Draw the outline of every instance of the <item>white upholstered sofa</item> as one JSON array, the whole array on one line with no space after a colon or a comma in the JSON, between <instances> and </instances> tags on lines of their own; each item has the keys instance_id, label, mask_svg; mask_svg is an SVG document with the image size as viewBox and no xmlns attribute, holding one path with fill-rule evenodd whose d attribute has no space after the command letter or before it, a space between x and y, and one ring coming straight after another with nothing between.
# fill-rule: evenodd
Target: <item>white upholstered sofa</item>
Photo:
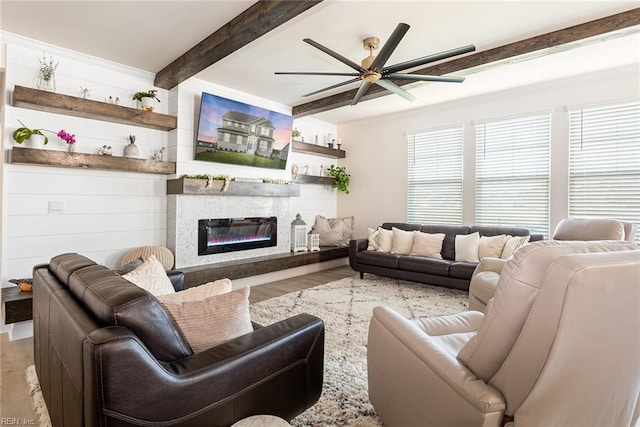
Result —
<instances>
[{"instance_id":1,"label":"white upholstered sofa","mask_svg":"<svg viewBox=\"0 0 640 427\"><path fill-rule=\"evenodd\" d=\"M638 303L640 296L640 246L624 242L578 242L540 241L523 246L506 262L494 297L484 314L478 311L469 311L454 315L409 320L387 307L376 307L370 324L368 343L368 375L370 400L387 427L460 426L498 426L512 422L516 426L628 426L638 422L640 411L638 388L640 381L640 334L638 320Z\"/></svg>"}]
</instances>

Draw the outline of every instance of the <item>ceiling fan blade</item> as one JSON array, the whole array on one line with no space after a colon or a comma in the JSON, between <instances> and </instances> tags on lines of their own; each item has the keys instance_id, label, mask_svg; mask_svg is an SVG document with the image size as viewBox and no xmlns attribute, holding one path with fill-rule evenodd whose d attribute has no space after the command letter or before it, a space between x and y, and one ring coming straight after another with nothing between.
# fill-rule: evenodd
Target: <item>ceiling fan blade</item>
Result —
<instances>
[{"instance_id":1,"label":"ceiling fan blade","mask_svg":"<svg viewBox=\"0 0 640 427\"><path fill-rule=\"evenodd\" d=\"M417 98L405 90L393 83L388 80L380 80L376 81L376 84L410 101L413 101Z\"/></svg>"},{"instance_id":2,"label":"ceiling fan blade","mask_svg":"<svg viewBox=\"0 0 640 427\"><path fill-rule=\"evenodd\" d=\"M399 23L396 28L380 51L373 62L370 67L371 70L380 70L384 65L387 61L402 39L410 27L408 24L403 23Z\"/></svg>"},{"instance_id":3,"label":"ceiling fan blade","mask_svg":"<svg viewBox=\"0 0 640 427\"><path fill-rule=\"evenodd\" d=\"M337 53L326 47L310 39L306 38L302 40L336 59L342 62L352 68L360 72L366 71L362 66Z\"/></svg>"},{"instance_id":4,"label":"ceiling fan blade","mask_svg":"<svg viewBox=\"0 0 640 427\"><path fill-rule=\"evenodd\" d=\"M352 83L362 80L359 77L330 86L324 88L301 96L305 97L310 96L311 96L319 93L346 85Z\"/></svg>"},{"instance_id":5,"label":"ceiling fan blade","mask_svg":"<svg viewBox=\"0 0 640 427\"><path fill-rule=\"evenodd\" d=\"M426 64L432 62L458 55L470 52L475 51L475 45L468 45L466 46L445 51L435 54L400 63L387 67L380 72L385 75Z\"/></svg>"},{"instance_id":6,"label":"ceiling fan blade","mask_svg":"<svg viewBox=\"0 0 640 427\"><path fill-rule=\"evenodd\" d=\"M435 76L414 74L392 73L385 76L385 78L399 80L429 81L438 82L450 82L461 83L466 79L463 77Z\"/></svg>"},{"instance_id":7,"label":"ceiling fan blade","mask_svg":"<svg viewBox=\"0 0 640 427\"><path fill-rule=\"evenodd\" d=\"M366 81L362 81L362 83L355 96L351 103L352 106L356 105L359 101L365 94L369 88L371 84L371 83Z\"/></svg>"},{"instance_id":8,"label":"ceiling fan blade","mask_svg":"<svg viewBox=\"0 0 640 427\"><path fill-rule=\"evenodd\" d=\"M342 73L322 72L274 72L274 74L279 75L307 75L328 76L360 76L360 73Z\"/></svg>"}]
</instances>

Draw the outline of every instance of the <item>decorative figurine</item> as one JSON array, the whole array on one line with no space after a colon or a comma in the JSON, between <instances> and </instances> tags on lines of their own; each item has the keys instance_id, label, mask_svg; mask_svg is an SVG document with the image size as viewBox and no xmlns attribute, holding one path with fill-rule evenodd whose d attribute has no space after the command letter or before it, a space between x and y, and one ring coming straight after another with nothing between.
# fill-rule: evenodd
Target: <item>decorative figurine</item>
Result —
<instances>
[{"instance_id":1,"label":"decorative figurine","mask_svg":"<svg viewBox=\"0 0 640 427\"><path fill-rule=\"evenodd\" d=\"M112 147L109 145L104 144L98 151L98 154L101 155L111 156L112 154Z\"/></svg>"},{"instance_id":2,"label":"decorative figurine","mask_svg":"<svg viewBox=\"0 0 640 427\"><path fill-rule=\"evenodd\" d=\"M82 98L85 99L90 96L91 89L89 88L84 88L81 86L79 86L81 90L82 94Z\"/></svg>"}]
</instances>

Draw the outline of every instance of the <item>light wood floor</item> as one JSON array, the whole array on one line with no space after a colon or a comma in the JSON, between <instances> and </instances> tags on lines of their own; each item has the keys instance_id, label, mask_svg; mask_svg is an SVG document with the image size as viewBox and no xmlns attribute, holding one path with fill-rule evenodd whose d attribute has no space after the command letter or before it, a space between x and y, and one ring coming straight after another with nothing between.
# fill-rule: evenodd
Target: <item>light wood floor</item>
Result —
<instances>
[{"instance_id":1,"label":"light wood floor","mask_svg":"<svg viewBox=\"0 0 640 427\"><path fill-rule=\"evenodd\" d=\"M31 338L14 341L8 341L8 333L0 334L0 422L6 418L19 418L21 422L17 425L26 425L33 419L33 426L38 426L37 418L33 410L25 379L25 369L33 363L33 342ZM291 292L316 286L347 277L353 277L358 275L348 265L332 269L251 287L250 302L254 303Z\"/></svg>"}]
</instances>

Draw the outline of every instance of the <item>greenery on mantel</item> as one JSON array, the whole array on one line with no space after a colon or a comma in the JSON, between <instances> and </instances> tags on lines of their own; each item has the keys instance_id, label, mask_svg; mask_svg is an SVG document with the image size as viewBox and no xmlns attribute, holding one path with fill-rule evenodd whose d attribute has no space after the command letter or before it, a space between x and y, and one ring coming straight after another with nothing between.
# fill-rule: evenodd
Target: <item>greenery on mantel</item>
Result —
<instances>
[{"instance_id":1,"label":"greenery on mantel","mask_svg":"<svg viewBox=\"0 0 640 427\"><path fill-rule=\"evenodd\" d=\"M137 92L132 96L133 100L141 101L144 97L153 98L157 101L160 102L160 100L157 96L157 89L152 89L148 91L141 91Z\"/></svg>"},{"instance_id":2,"label":"greenery on mantel","mask_svg":"<svg viewBox=\"0 0 640 427\"><path fill-rule=\"evenodd\" d=\"M343 167L332 165L328 169L328 174L336 180L332 183L332 187L345 194L349 194L350 175L346 172L346 167Z\"/></svg>"}]
</instances>

